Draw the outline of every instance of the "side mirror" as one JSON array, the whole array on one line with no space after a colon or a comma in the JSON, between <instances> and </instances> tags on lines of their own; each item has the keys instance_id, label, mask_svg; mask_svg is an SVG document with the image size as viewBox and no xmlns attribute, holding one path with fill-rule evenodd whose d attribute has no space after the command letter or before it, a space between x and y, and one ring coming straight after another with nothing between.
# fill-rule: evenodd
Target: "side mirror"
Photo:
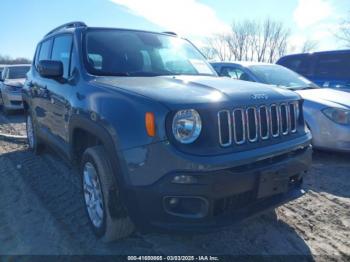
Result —
<instances>
[{"instance_id":1,"label":"side mirror","mask_svg":"<svg viewBox=\"0 0 350 262\"><path fill-rule=\"evenodd\" d=\"M40 75L45 78L62 78L63 74L63 63L60 61L42 60L40 61L39 62L37 68Z\"/></svg>"}]
</instances>

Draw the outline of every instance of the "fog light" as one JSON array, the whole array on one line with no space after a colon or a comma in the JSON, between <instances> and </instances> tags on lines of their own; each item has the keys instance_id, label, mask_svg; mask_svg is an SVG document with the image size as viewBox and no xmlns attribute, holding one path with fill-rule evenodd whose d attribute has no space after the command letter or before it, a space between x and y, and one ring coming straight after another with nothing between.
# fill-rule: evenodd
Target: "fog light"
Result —
<instances>
[{"instance_id":1,"label":"fog light","mask_svg":"<svg viewBox=\"0 0 350 262\"><path fill-rule=\"evenodd\" d=\"M173 178L172 183L183 184L192 184L197 183L197 179L195 177L188 175L178 175Z\"/></svg>"},{"instance_id":2,"label":"fog light","mask_svg":"<svg viewBox=\"0 0 350 262\"><path fill-rule=\"evenodd\" d=\"M174 197L170 198L169 197L168 203L169 201L169 205L173 207L177 205L179 203L179 199Z\"/></svg>"},{"instance_id":3,"label":"fog light","mask_svg":"<svg viewBox=\"0 0 350 262\"><path fill-rule=\"evenodd\" d=\"M164 197L163 203L165 211L170 214L183 217L201 218L207 215L209 207L209 203L208 202L205 198L199 197L193 196L195 197L173 196L166 196L168 197Z\"/></svg>"}]
</instances>

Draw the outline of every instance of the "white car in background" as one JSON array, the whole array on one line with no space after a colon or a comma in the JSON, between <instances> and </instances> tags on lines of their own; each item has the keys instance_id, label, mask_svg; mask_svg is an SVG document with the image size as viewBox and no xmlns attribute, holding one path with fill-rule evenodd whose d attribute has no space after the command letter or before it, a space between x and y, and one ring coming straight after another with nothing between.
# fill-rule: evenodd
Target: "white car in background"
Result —
<instances>
[{"instance_id":1,"label":"white car in background","mask_svg":"<svg viewBox=\"0 0 350 262\"><path fill-rule=\"evenodd\" d=\"M6 65L1 65L0 63L0 77L1 79L2 72L5 66Z\"/></svg>"},{"instance_id":2,"label":"white car in background","mask_svg":"<svg viewBox=\"0 0 350 262\"><path fill-rule=\"evenodd\" d=\"M350 152L350 93L328 88L321 88L305 78L289 69L279 65L273 64L250 62L221 62L217 63L211 63L214 68L220 76L224 76L240 80L256 82L267 84L295 91L304 99L304 104L303 108L305 120L313 136L313 146L317 148L323 149Z\"/></svg>"},{"instance_id":3,"label":"white car in background","mask_svg":"<svg viewBox=\"0 0 350 262\"><path fill-rule=\"evenodd\" d=\"M22 65L7 65L3 68L0 79L0 106L2 106L3 111L6 115L10 111L15 110L19 110L23 109L22 94L22 88L26 78L26 74L30 69L31 65L26 64Z\"/></svg>"}]
</instances>

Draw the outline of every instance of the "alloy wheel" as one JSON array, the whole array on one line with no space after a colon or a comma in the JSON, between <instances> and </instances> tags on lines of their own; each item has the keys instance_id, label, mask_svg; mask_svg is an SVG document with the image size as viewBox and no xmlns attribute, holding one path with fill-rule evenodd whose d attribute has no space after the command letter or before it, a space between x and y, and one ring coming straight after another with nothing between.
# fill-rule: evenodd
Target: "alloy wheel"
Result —
<instances>
[{"instance_id":1,"label":"alloy wheel","mask_svg":"<svg viewBox=\"0 0 350 262\"><path fill-rule=\"evenodd\" d=\"M93 225L97 228L101 227L104 217L104 211L103 196L100 182L98 176L97 172L93 164L87 161L84 166L83 173L83 186L85 203L88 213L90 219Z\"/></svg>"}]
</instances>

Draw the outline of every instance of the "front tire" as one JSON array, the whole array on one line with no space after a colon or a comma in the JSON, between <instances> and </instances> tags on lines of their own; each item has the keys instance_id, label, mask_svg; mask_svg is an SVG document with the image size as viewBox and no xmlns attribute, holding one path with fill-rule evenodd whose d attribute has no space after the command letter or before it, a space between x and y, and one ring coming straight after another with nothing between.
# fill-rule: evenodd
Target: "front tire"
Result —
<instances>
[{"instance_id":1,"label":"front tire","mask_svg":"<svg viewBox=\"0 0 350 262\"><path fill-rule=\"evenodd\" d=\"M116 183L108 156L105 151L103 146L96 146L87 149L83 154L81 164L82 183L84 198L84 202L89 221L94 233L105 242L109 242L129 236L134 230L134 225L130 219L125 208L121 202L119 195L119 190Z\"/></svg>"}]
</instances>

